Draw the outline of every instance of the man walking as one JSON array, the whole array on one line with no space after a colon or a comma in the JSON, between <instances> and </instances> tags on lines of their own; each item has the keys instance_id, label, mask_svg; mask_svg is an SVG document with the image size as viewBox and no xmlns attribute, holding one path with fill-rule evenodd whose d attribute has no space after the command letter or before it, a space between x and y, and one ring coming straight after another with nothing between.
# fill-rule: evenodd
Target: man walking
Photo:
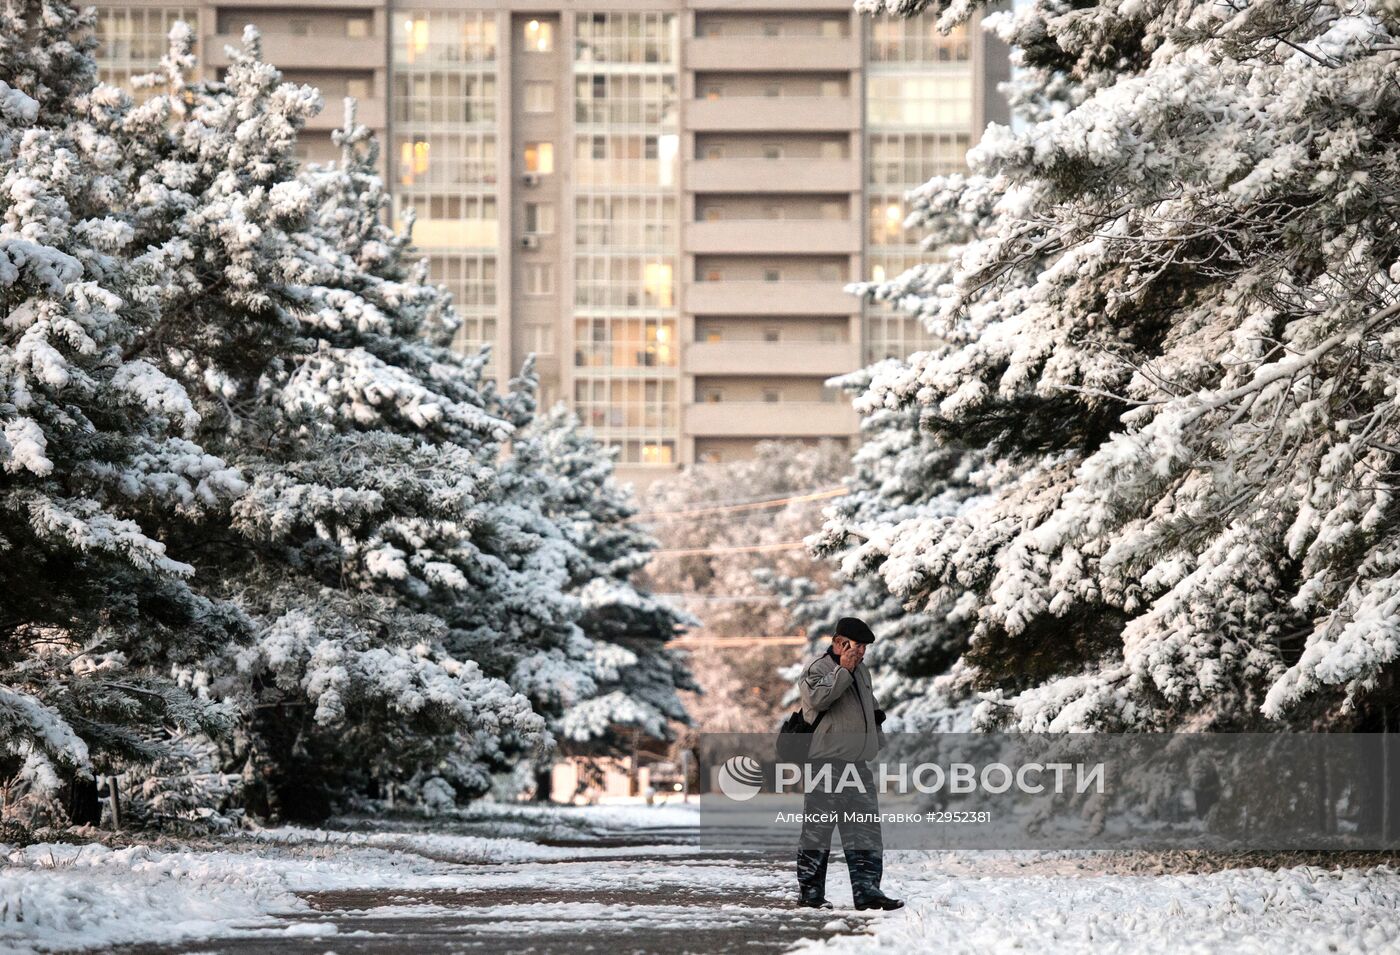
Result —
<instances>
[{"instance_id":1,"label":"man walking","mask_svg":"<svg viewBox=\"0 0 1400 955\"><path fill-rule=\"evenodd\" d=\"M867 646L875 640L871 629L859 618L845 617L838 620L830 648L807 664L799 681L803 717L813 729L809 758L815 778L825 778L828 767L830 784L813 786L804 797L804 819L797 862L801 906L830 909L824 895L833 829L839 827L856 909L898 909L904 902L885 896L880 889L883 849L874 776L870 767L883 741L879 726L885 716L874 704L869 673L862 661ZM851 783L853 774L859 785L837 785L844 779Z\"/></svg>"}]
</instances>

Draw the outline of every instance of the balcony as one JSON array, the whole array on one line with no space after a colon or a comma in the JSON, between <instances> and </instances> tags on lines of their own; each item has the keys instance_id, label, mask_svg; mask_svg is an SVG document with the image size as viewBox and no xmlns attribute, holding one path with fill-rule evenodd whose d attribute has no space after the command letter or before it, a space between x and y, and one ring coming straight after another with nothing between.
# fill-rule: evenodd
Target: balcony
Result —
<instances>
[{"instance_id":1,"label":"balcony","mask_svg":"<svg viewBox=\"0 0 1400 955\"><path fill-rule=\"evenodd\" d=\"M857 433L859 417L845 401L821 402L813 401L773 402L736 401L727 402L688 404L684 410L684 431L696 437L742 437L765 438L841 436Z\"/></svg>"},{"instance_id":2,"label":"balcony","mask_svg":"<svg viewBox=\"0 0 1400 955\"><path fill-rule=\"evenodd\" d=\"M696 375L739 375L828 377L851 372L860 367L858 347L849 342L789 341L724 341L690 343L686 348L683 366L686 373Z\"/></svg>"},{"instance_id":3,"label":"balcony","mask_svg":"<svg viewBox=\"0 0 1400 955\"><path fill-rule=\"evenodd\" d=\"M686 311L698 315L781 316L806 316L849 315L861 311L860 299L846 293L838 281L730 281L694 282L686 285L683 305Z\"/></svg>"},{"instance_id":4,"label":"balcony","mask_svg":"<svg viewBox=\"0 0 1400 955\"><path fill-rule=\"evenodd\" d=\"M859 99L846 97L722 97L717 99L693 99L684 103L683 122L693 131L739 131L762 132L792 131L803 132L856 130L861 126Z\"/></svg>"},{"instance_id":5,"label":"balcony","mask_svg":"<svg viewBox=\"0 0 1400 955\"><path fill-rule=\"evenodd\" d=\"M689 223L684 229L684 251L697 254L775 253L780 254L858 254L862 249L859 223L848 220L726 220Z\"/></svg>"},{"instance_id":6,"label":"balcony","mask_svg":"<svg viewBox=\"0 0 1400 955\"><path fill-rule=\"evenodd\" d=\"M324 109L308 121L306 129L314 131L327 131L341 128L344 124L344 97L322 94L325 101ZM356 121L372 129L381 130L385 128L385 100L378 98L357 99Z\"/></svg>"},{"instance_id":7,"label":"balcony","mask_svg":"<svg viewBox=\"0 0 1400 955\"><path fill-rule=\"evenodd\" d=\"M834 72L859 69L861 65L859 41L854 37L764 37L724 36L695 38L687 41L686 60L689 68L699 71L769 72L820 71Z\"/></svg>"},{"instance_id":8,"label":"balcony","mask_svg":"<svg viewBox=\"0 0 1400 955\"><path fill-rule=\"evenodd\" d=\"M310 69L365 70L384 67L387 63L384 38L351 38L340 36L301 36L285 34L263 34L262 39L263 59L281 69ZM242 47L241 34L216 34L206 38L204 46L206 65L214 68L228 66L230 59L225 51L225 46Z\"/></svg>"},{"instance_id":9,"label":"balcony","mask_svg":"<svg viewBox=\"0 0 1400 955\"><path fill-rule=\"evenodd\" d=\"M824 193L857 191L861 188L859 164L848 159L710 159L697 161L689 165L685 185L691 191L733 194L752 193Z\"/></svg>"}]
</instances>

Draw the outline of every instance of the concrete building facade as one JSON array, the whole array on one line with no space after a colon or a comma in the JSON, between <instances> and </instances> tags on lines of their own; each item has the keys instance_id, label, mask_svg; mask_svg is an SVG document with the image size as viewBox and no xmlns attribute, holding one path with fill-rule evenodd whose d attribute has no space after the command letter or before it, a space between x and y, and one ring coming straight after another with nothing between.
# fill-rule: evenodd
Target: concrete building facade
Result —
<instances>
[{"instance_id":1,"label":"concrete building facade","mask_svg":"<svg viewBox=\"0 0 1400 955\"><path fill-rule=\"evenodd\" d=\"M247 22L261 29L265 56L291 80L319 86L327 103L300 147L307 162L335 158L329 133L343 121L343 97L357 98L359 119L379 133L397 216L413 209L415 243L464 315L459 346L493 345L496 373L507 374L534 353L545 399L568 401L602 440L619 447L622 476L643 482L693 462L735 459L766 438L854 440L858 422L847 402L822 382L880 357L906 355L928 343L919 324L888 309L864 305L842 290L848 282L896 274L920 257L919 237L903 230L904 193L934 175L959 171L985 123L1006 118L995 87L1007 72L1006 55L974 28L941 37L928 20L871 19L853 14L848 0L602 0L581 4L525 0L204 0L178 5L123 0L99 6L102 78L122 84L153 67L177 18L195 25L205 70L221 68Z\"/></svg>"}]
</instances>

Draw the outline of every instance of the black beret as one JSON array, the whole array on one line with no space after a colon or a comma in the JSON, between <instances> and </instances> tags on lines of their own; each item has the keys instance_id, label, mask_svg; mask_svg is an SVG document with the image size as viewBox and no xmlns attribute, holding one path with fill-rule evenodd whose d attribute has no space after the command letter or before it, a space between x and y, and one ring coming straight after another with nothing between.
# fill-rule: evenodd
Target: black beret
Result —
<instances>
[{"instance_id":1,"label":"black beret","mask_svg":"<svg viewBox=\"0 0 1400 955\"><path fill-rule=\"evenodd\" d=\"M874 642L875 636L869 627L861 619L854 617L843 617L838 620L835 630L835 635L846 637L858 643L865 644L870 644Z\"/></svg>"}]
</instances>

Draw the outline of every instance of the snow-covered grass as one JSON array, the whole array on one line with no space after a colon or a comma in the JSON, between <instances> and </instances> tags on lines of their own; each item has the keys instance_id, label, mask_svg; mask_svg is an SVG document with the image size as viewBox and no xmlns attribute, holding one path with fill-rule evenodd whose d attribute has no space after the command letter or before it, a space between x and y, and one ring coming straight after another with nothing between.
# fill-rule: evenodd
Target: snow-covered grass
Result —
<instances>
[{"instance_id":1,"label":"snow-covered grass","mask_svg":"<svg viewBox=\"0 0 1400 955\"><path fill-rule=\"evenodd\" d=\"M907 908L875 918L866 934L835 937L798 946L806 954L937 951L944 955L1022 951L1068 953L1231 953L1400 953L1400 872L1394 868L1330 869L1308 866L1271 870L1257 868L1229 869L1208 874L1121 874L1104 872L1095 856L1022 853L898 853L887 855L885 889L907 900ZM829 896L839 905L849 892L834 856Z\"/></svg>"}]
</instances>

